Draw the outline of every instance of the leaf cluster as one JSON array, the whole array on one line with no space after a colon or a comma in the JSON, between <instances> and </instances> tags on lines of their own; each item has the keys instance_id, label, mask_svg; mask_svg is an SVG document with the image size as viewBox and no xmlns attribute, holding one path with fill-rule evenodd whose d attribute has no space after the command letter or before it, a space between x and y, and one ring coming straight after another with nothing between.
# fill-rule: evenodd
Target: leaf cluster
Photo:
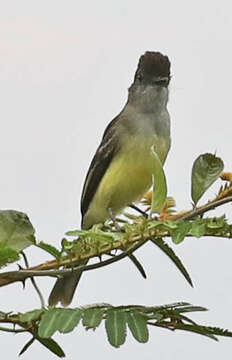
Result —
<instances>
[{"instance_id":1,"label":"leaf cluster","mask_svg":"<svg viewBox=\"0 0 232 360\"><path fill-rule=\"evenodd\" d=\"M19 260L19 253L27 247L35 243L35 239L34 235L35 231L27 215L21 212L12 210L1 210L0 213L0 268L8 264Z\"/></svg>"},{"instance_id":2,"label":"leaf cluster","mask_svg":"<svg viewBox=\"0 0 232 360\"><path fill-rule=\"evenodd\" d=\"M181 302L162 306L154 306L132 305L114 306L107 304L98 304L72 309L57 308L39 309L21 314L7 314L1 313L0 322L14 324L16 331L28 332L33 336L23 348L20 354L26 351L36 339L48 349L60 357L64 356L64 352L52 337L57 332L64 334L71 332L76 328L82 324L86 330L96 330L102 322L104 324L108 340L111 345L115 347L119 347L125 343L128 330L137 342L146 343L149 339L149 328L154 327L158 327L171 330L184 330L206 336L216 341L218 336L232 337L232 332L213 327L202 326L191 319L185 314L208 310L199 306L193 306L188 303ZM7 331L7 328L1 329Z\"/></svg>"},{"instance_id":3,"label":"leaf cluster","mask_svg":"<svg viewBox=\"0 0 232 360\"><path fill-rule=\"evenodd\" d=\"M61 250L48 243L35 241L35 231L27 215L18 211L10 210L0 211L0 267L19 260L22 254L26 269L20 268L16 271L4 272L0 273L0 286L4 286L16 281L24 281L29 277L40 298L42 308L27 312L23 314L13 313L0 313L0 324L13 324L15 328L0 327L0 331L17 333L26 332L31 333L31 338L25 345L20 354L24 353L34 341L38 341L44 346L59 357L65 356L63 350L52 337L56 332L69 333L82 324L86 330L99 328L100 324L104 325L109 343L116 348L123 345L129 331L137 342L146 343L149 339L149 330L152 326L172 330L182 330L200 334L216 340L218 335L232 337L232 332L220 328L204 326L189 318L186 314L207 309L185 303L179 303L162 306L154 306L132 305L114 306L107 304L98 304L72 309L55 308L51 307L45 309L45 302L42 295L35 282L35 276L64 276L70 273L93 270L113 263L127 257L133 262L142 275L146 278L145 270L134 254L138 248L148 242L159 248L173 263L192 287L192 281L190 275L183 263L165 239L171 238L174 244L179 244L186 238L209 236L232 238L232 225L228 223L225 216L204 218L205 213L232 200L232 173L222 173L224 164L221 159L211 154L202 154L195 160L192 170L191 195L193 202L193 209L173 215L174 199L166 199L167 191L166 178L161 165L157 160L155 166L159 177L153 180L153 193L146 204L154 211L158 212L159 216L155 218L150 217L139 208L139 216L132 214L127 214L129 221L122 223L120 230L113 224L102 226L94 226L90 231L76 230L67 232L61 243ZM41 249L53 257L52 261L30 267L23 250L31 245ZM228 183L221 186L216 198L197 208L198 202L209 187L220 177ZM92 258L98 259L92 264L82 265Z\"/></svg>"}]
</instances>

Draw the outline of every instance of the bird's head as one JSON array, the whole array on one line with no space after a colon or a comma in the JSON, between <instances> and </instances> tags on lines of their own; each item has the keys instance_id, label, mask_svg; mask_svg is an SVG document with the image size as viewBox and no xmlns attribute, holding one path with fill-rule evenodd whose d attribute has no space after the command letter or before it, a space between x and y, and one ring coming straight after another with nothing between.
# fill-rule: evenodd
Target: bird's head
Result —
<instances>
[{"instance_id":1,"label":"bird's head","mask_svg":"<svg viewBox=\"0 0 232 360\"><path fill-rule=\"evenodd\" d=\"M135 74L134 81L129 90L129 99L138 103L143 102L144 104L147 102L152 102L160 99L161 102L163 98L168 97L168 86L171 78L170 73L170 62L167 56L163 55L159 52L152 52L148 51L140 57L137 69Z\"/></svg>"}]
</instances>

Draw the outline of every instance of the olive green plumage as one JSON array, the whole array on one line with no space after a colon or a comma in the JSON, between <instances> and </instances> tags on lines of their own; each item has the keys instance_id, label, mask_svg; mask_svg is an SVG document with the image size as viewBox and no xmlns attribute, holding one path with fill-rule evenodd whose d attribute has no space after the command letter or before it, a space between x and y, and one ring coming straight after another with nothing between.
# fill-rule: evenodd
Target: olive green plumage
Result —
<instances>
[{"instance_id":1,"label":"olive green plumage","mask_svg":"<svg viewBox=\"0 0 232 360\"><path fill-rule=\"evenodd\" d=\"M129 89L128 100L121 112L106 128L102 140L90 165L84 185L81 199L82 229L90 229L94 224L103 223L110 218L110 214L117 215L127 206L134 202L138 201L151 186L154 173L154 158L151 151L156 152L162 164L164 164L171 144L170 135L170 117L167 109L168 95L168 87L170 80L170 63L168 57L158 52L147 52L140 57L133 84ZM60 301L66 307L70 302L81 275L71 276L57 280L49 299L49 304L55 304Z\"/></svg>"}]
</instances>

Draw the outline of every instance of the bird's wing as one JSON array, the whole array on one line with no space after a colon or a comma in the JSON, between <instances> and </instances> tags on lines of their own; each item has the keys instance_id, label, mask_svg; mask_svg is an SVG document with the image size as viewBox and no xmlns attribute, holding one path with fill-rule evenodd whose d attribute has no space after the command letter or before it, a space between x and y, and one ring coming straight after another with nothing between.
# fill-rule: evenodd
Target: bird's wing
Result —
<instances>
[{"instance_id":1,"label":"bird's wing","mask_svg":"<svg viewBox=\"0 0 232 360\"><path fill-rule=\"evenodd\" d=\"M116 133L115 132L115 124L118 120L118 116L111 121L111 123L107 127L104 133L101 143L98 148L88 170L87 174L83 188L81 199L81 208L82 218L83 218L88 209L89 205L91 202L104 175L112 159L119 150L120 148L119 142L115 140Z\"/></svg>"}]
</instances>

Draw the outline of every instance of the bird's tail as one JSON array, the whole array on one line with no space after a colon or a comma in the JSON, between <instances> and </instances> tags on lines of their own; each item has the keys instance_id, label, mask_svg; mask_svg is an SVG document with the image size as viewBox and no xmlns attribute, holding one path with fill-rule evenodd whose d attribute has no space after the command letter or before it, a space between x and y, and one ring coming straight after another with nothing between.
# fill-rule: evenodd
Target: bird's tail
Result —
<instances>
[{"instance_id":1,"label":"bird's tail","mask_svg":"<svg viewBox=\"0 0 232 360\"><path fill-rule=\"evenodd\" d=\"M49 305L54 306L58 303L59 303L60 301L63 306L68 306L71 302L74 295L74 293L79 282L82 274L82 273L83 272L77 273L64 276L58 279L55 284L50 294L48 302L49 302Z\"/></svg>"}]
</instances>

